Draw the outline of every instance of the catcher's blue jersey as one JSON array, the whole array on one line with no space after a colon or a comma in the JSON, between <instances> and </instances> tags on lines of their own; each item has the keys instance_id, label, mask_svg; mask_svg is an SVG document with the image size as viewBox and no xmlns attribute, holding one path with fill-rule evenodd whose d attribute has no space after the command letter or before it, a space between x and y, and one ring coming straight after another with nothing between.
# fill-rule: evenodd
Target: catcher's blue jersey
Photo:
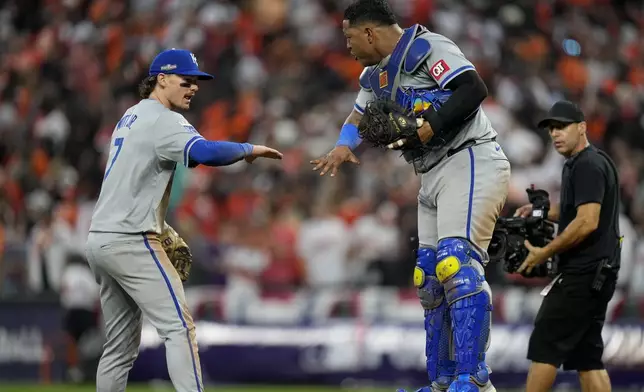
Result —
<instances>
[{"instance_id":1,"label":"catcher's blue jersey","mask_svg":"<svg viewBox=\"0 0 644 392\"><path fill-rule=\"evenodd\" d=\"M361 89L355 102L354 109L362 115L367 103L375 98L388 96L416 115L422 114L425 110L435 110L448 99L452 92L445 88L449 82L462 73L475 68L454 42L442 35L431 32L418 24L404 30L404 34L391 55L387 57L378 65L365 68L360 78ZM431 168L446 155L449 150L463 145L466 141L492 139L497 135L485 113L480 107L453 140L444 145L432 147L417 165L423 168Z\"/></svg>"}]
</instances>

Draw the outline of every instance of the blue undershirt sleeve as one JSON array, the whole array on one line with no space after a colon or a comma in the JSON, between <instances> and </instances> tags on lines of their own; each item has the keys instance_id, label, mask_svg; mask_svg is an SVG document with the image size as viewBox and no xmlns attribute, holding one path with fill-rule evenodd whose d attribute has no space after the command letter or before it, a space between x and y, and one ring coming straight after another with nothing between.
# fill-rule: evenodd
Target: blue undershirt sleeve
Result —
<instances>
[{"instance_id":1,"label":"blue undershirt sleeve","mask_svg":"<svg viewBox=\"0 0 644 392\"><path fill-rule=\"evenodd\" d=\"M190 166L193 167L197 164L203 164L209 166L225 166L236 162L251 154L253 147L250 143L239 143L223 141L209 141L204 139L200 139L193 143L189 151Z\"/></svg>"}]
</instances>

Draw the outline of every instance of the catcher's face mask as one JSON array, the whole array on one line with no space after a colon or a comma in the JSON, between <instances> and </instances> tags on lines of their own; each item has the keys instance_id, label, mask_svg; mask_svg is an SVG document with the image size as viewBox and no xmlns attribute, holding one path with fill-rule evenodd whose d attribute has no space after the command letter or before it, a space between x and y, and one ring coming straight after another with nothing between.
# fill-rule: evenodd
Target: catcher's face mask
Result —
<instances>
[{"instance_id":1,"label":"catcher's face mask","mask_svg":"<svg viewBox=\"0 0 644 392\"><path fill-rule=\"evenodd\" d=\"M370 25L364 23L351 26L349 20L343 20L343 32L346 38L347 48L350 52L352 56L364 66L369 66L377 64L382 60L375 48L375 40L374 29L370 27Z\"/></svg>"}]
</instances>

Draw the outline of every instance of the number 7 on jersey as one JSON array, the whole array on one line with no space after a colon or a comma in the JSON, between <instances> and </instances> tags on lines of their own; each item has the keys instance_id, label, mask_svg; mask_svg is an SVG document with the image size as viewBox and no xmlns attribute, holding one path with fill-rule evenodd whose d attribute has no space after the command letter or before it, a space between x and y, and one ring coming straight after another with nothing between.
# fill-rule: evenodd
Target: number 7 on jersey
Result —
<instances>
[{"instance_id":1,"label":"number 7 on jersey","mask_svg":"<svg viewBox=\"0 0 644 392\"><path fill-rule=\"evenodd\" d=\"M123 137L119 137L114 140L114 146L118 148L117 149L115 153L105 174L104 179L105 180L109 174L116 160L117 159L122 148L123 143L124 139Z\"/></svg>"}]
</instances>

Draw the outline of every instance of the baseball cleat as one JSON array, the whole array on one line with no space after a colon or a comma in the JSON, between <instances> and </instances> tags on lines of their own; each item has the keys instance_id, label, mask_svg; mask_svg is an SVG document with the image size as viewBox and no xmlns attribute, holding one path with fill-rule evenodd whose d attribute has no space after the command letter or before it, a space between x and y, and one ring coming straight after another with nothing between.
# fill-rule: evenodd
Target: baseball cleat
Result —
<instances>
[{"instance_id":1,"label":"baseball cleat","mask_svg":"<svg viewBox=\"0 0 644 392\"><path fill-rule=\"evenodd\" d=\"M427 386L419 388L414 392L446 392L449 386L449 384L439 384L435 382L433 382L431 386ZM406 390L402 389L398 389L397 392L406 392ZM487 392L494 392L492 391L484 391Z\"/></svg>"},{"instance_id":2,"label":"baseball cleat","mask_svg":"<svg viewBox=\"0 0 644 392\"><path fill-rule=\"evenodd\" d=\"M472 376L468 375L461 375L451 384L447 391L448 392L496 392L496 389L493 385L489 379L483 384L477 382L476 378Z\"/></svg>"}]
</instances>

